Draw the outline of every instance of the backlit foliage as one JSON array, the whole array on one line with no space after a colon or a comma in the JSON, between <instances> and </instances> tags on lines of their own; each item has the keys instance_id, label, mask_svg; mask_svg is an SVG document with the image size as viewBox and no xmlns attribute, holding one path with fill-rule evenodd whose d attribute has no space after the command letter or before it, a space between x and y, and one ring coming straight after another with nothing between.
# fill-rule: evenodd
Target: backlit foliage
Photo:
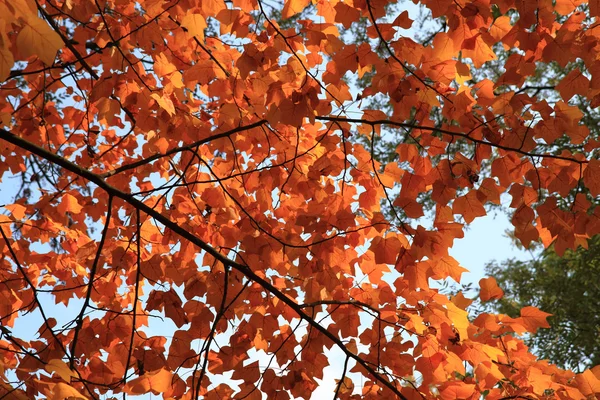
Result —
<instances>
[{"instance_id":1,"label":"backlit foliage","mask_svg":"<svg viewBox=\"0 0 600 400\"><path fill-rule=\"evenodd\" d=\"M95 398L152 393L175 399L268 399L308 398L327 381L324 371L335 355L343 361L329 384L334 398L467 399L587 399L600 393L599 370L575 374L535 358L517 335L547 327L546 312L525 306L517 318L483 313L470 321L466 309L471 302L461 294L450 298L430 286L433 280L459 279L464 269L447 252L466 224L486 214L486 205L500 203L500 195L510 194L515 234L525 246L535 240L554 247L559 254L600 232L600 209L592 207L600 194L599 142L583 123L573 97L600 106L600 3L596 0L422 0L439 28L423 45L402 34L413 25L403 4L390 7L386 0L231 0L0 0L0 163L4 207L0 219L0 394L12 398ZM554 86L539 89L528 85L540 62L575 68ZM382 163L374 156L375 144L393 132L399 138L395 157ZM494 80L475 74L488 62L502 63ZM494 281L484 281L485 300L502 296ZM433 221L423 220L423 196L433 203ZM390 104L381 110L365 107L373 97ZM498 61L494 50L503 48L511 54ZM353 83L367 74L361 93ZM343 33L361 26L362 34ZM552 101L541 95L552 90Z\"/></svg>"}]
</instances>

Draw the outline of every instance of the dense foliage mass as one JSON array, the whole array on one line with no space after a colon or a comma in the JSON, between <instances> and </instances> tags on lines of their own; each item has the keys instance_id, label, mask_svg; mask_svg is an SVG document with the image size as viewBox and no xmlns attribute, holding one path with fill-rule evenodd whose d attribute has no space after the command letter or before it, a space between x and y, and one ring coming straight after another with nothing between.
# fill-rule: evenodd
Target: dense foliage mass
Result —
<instances>
[{"instance_id":1,"label":"dense foliage mass","mask_svg":"<svg viewBox=\"0 0 600 400\"><path fill-rule=\"evenodd\" d=\"M16 398L95 398L152 393L175 399L222 398L307 398L328 383L334 398L479 399L595 398L600 392L599 370L575 373L534 358L518 335L547 327L547 313L528 305L514 317L484 313L469 321L467 310L470 301L460 294L449 298L430 286L433 280L459 279L464 269L447 253L454 240L463 236L464 224L486 214L486 205L499 203L503 194L511 195L515 234L525 245L538 240L562 253L600 232L600 209L592 207L600 194L600 168L598 136L583 123L580 105L600 106L600 2L577 0L422 0L436 29L422 44L402 34L413 22L402 4L393 7L384 0L287 0L282 4L266 0L0 0L0 169L3 194L20 181L14 201L5 200L0 218L0 395ZM571 71L550 87L531 86L538 65L551 64ZM383 160L374 151L388 134L399 139L394 156ZM482 281L482 301L500 297L503 293L492 279ZM422 220L424 202L432 202L433 222ZM325 376L324 371L334 358L325 354L336 354L344 361ZM493 62L499 76L477 73ZM68 307L62 316L50 302ZM368 108L377 100L387 107ZM363 91L353 90L359 79Z\"/></svg>"},{"instance_id":2,"label":"dense foliage mass","mask_svg":"<svg viewBox=\"0 0 600 400\"><path fill-rule=\"evenodd\" d=\"M600 365L600 338L598 330L600 326L600 284L600 235L590 239L588 249L580 248L575 251L569 250L560 258L550 247L539 258L528 262L511 259L498 263L491 263L486 268L486 272L496 278L498 286L502 288L505 294L502 298L486 304L487 308L513 316L518 316L521 308L528 305L532 305L552 314L548 319L551 329L542 329L525 340L541 358L548 359L559 365L576 370Z\"/></svg>"}]
</instances>

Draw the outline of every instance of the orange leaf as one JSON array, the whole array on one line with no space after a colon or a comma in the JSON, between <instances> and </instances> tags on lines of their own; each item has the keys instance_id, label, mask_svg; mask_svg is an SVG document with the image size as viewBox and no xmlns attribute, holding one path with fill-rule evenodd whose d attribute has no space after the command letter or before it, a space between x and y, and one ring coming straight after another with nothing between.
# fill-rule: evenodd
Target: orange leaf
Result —
<instances>
[{"instance_id":1,"label":"orange leaf","mask_svg":"<svg viewBox=\"0 0 600 400\"><path fill-rule=\"evenodd\" d=\"M476 217L485 216L486 214L485 208L483 207L482 203L477 196L477 191L472 190L465 196L458 197L453 204L453 210L454 214L459 214L463 215L466 223L471 223Z\"/></svg>"},{"instance_id":2,"label":"orange leaf","mask_svg":"<svg viewBox=\"0 0 600 400\"><path fill-rule=\"evenodd\" d=\"M171 116L175 114L175 108L173 103L171 99L163 93L163 95L162 96L156 93L152 93L151 97L156 100L160 107L167 111Z\"/></svg>"},{"instance_id":3,"label":"orange leaf","mask_svg":"<svg viewBox=\"0 0 600 400\"><path fill-rule=\"evenodd\" d=\"M378 236L373 239L371 244L370 249L375 255L375 262L378 264L395 264L399 254L401 248L403 248L401 241L395 236L391 236L387 238L383 238Z\"/></svg>"},{"instance_id":4,"label":"orange leaf","mask_svg":"<svg viewBox=\"0 0 600 400\"><path fill-rule=\"evenodd\" d=\"M57 209L61 214L65 214L68 212L74 214L78 214L82 211L83 207L79 203L77 199L72 195L67 193L62 196L61 201L57 208Z\"/></svg>"},{"instance_id":5,"label":"orange leaf","mask_svg":"<svg viewBox=\"0 0 600 400\"><path fill-rule=\"evenodd\" d=\"M189 35L198 38L200 41L204 40L204 31L207 27L206 21L203 15L194 13L190 13L185 16L182 21L181 25L188 30Z\"/></svg>"},{"instance_id":6,"label":"orange leaf","mask_svg":"<svg viewBox=\"0 0 600 400\"><path fill-rule=\"evenodd\" d=\"M440 398L444 400L467 399L473 395L475 388L475 384L467 384L463 382L449 382L443 386L440 390Z\"/></svg>"},{"instance_id":7,"label":"orange leaf","mask_svg":"<svg viewBox=\"0 0 600 400\"><path fill-rule=\"evenodd\" d=\"M26 207L20 204L16 204L5 205L4 208L8 209L16 220L21 220L25 217L25 213L27 209Z\"/></svg>"},{"instance_id":8,"label":"orange leaf","mask_svg":"<svg viewBox=\"0 0 600 400\"><path fill-rule=\"evenodd\" d=\"M591 396L595 394L600 394L600 380L593 374L591 370L587 370L582 373L576 375L575 379L578 387L581 392L586 396Z\"/></svg>"},{"instance_id":9,"label":"orange leaf","mask_svg":"<svg viewBox=\"0 0 600 400\"><path fill-rule=\"evenodd\" d=\"M14 59L12 54L9 49L4 47L0 47L0 82L4 81L9 75L10 71L14 64Z\"/></svg>"},{"instance_id":10,"label":"orange leaf","mask_svg":"<svg viewBox=\"0 0 600 400\"><path fill-rule=\"evenodd\" d=\"M283 19L287 19L303 11L307 7L311 0L285 0L283 9L281 14Z\"/></svg>"},{"instance_id":11,"label":"orange leaf","mask_svg":"<svg viewBox=\"0 0 600 400\"><path fill-rule=\"evenodd\" d=\"M65 383L60 382L56 384L52 387L52 394L47 398L50 400L63 400L67 399L72 400L87 400L87 397L84 396L78 391L76 389Z\"/></svg>"},{"instance_id":12,"label":"orange leaf","mask_svg":"<svg viewBox=\"0 0 600 400\"><path fill-rule=\"evenodd\" d=\"M51 372L55 372L62 379L67 382L71 382L71 378L78 376L74 371L71 370L67 364L63 361L59 359L53 359L48 362L45 367L46 371Z\"/></svg>"},{"instance_id":13,"label":"orange leaf","mask_svg":"<svg viewBox=\"0 0 600 400\"><path fill-rule=\"evenodd\" d=\"M582 95L586 95L589 87L590 81L583 74L579 69L573 69L568 75L564 77L556 87L564 101L568 101L577 94Z\"/></svg>"},{"instance_id":14,"label":"orange leaf","mask_svg":"<svg viewBox=\"0 0 600 400\"><path fill-rule=\"evenodd\" d=\"M480 289L480 297L483 302L488 301L494 299L500 299L504 296L504 291L498 286L496 280L492 276L488 278L484 278L479 281Z\"/></svg>"},{"instance_id":15,"label":"orange leaf","mask_svg":"<svg viewBox=\"0 0 600 400\"><path fill-rule=\"evenodd\" d=\"M530 367L527 372L527 376L535 394L542 396L548 389L552 389L553 384L551 376L545 374L538 368L534 367Z\"/></svg>"},{"instance_id":16,"label":"orange leaf","mask_svg":"<svg viewBox=\"0 0 600 400\"><path fill-rule=\"evenodd\" d=\"M17 36L17 45L21 53L28 57L34 55L38 56L43 63L49 66L53 64L57 52L63 45L62 39L45 21L39 18L30 18L27 24Z\"/></svg>"},{"instance_id":17,"label":"orange leaf","mask_svg":"<svg viewBox=\"0 0 600 400\"><path fill-rule=\"evenodd\" d=\"M157 395L161 394L170 388L173 376L172 373L163 368L156 371L148 372L141 376L127 383L123 391L126 393L134 395L139 394L145 394L151 392Z\"/></svg>"},{"instance_id":18,"label":"orange leaf","mask_svg":"<svg viewBox=\"0 0 600 400\"><path fill-rule=\"evenodd\" d=\"M551 328L546 319L553 314L546 313L540 310L536 307L530 306L526 306L521 311L521 315L520 319L527 330L532 333L536 332L538 328Z\"/></svg>"},{"instance_id":19,"label":"orange leaf","mask_svg":"<svg viewBox=\"0 0 600 400\"><path fill-rule=\"evenodd\" d=\"M392 24L396 26L398 26L404 29L409 29L412 25L413 21L409 18L408 11L407 12L406 10L401 13L396 18Z\"/></svg>"}]
</instances>

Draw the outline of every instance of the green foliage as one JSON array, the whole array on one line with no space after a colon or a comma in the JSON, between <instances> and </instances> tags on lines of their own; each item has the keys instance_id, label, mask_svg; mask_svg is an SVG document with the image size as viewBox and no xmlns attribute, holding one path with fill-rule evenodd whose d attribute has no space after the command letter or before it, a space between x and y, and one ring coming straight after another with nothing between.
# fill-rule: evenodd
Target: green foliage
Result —
<instances>
[{"instance_id":1,"label":"green foliage","mask_svg":"<svg viewBox=\"0 0 600 400\"><path fill-rule=\"evenodd\" d=\"M522 307L532 305L554 315L548 319L552 329L543 329L528 338L528 343L539 356L559 365L578 370L600 364L600 235L589 240L589 250L580 248L576 251L568 251L560 258L551 248L546 251L535 261L523 262L512 259L499 263L487 264L486 273L496 278L500 287L504 289L505 295L502 299L487 304L491 310L517 317Z\"/></svg>"}]
</instances>

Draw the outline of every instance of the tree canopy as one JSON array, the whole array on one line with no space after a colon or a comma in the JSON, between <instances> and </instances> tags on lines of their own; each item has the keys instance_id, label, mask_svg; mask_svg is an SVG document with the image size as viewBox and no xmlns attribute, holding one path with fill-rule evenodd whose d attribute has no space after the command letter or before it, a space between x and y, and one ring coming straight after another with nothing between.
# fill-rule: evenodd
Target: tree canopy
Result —
<instances>
[{"instance_id":1,"label":"tree canopy","mask_svg":"<svg viewBox=\"0 0 600 400\"><path fill-rule=\"evenodd\" d=\"M465 268L447 253L466 225L510 194L516 236L525 246L537 240L561 254L600 232L600 165L598 136L584 122L580 105L600 106L600 5L599 1L423 0L429 20L439 28L421 42L403 34L413 23L406 9L383 0L231 0L0 0L0 170L3 193L17 193L4 201L0 224L0 396L93 399L154 393L166 399L215 399L308 398L331 378L324 375L333 351L343 360L330 385L333 398L468 399L588 399L600 394L600 370L568 371L533 356L520 336L547 327L548 313L528 304L515 315L483 313L469 320L469 301L462 293L452 296L441 294L432 281L461 278ZM540 64L570 69L549 89L530 86ZM398 138L393 157L379 158L375 150L391 136ZM498 298L502 292L492 279L482 281L482 300ZM479 73L494 62L498 77ZM434 212L431 221L423 219L425 201ZM66 307L66 314L56 313L52 302Z\"/></svg>"},{"instance_id":2,"label":"tree canopy","mask_svg":"<svg viewBox=\"0 0 600 400\"><path fill-rule=\"evenodd\" d=\"M526 341L540 357L567 368L578 369L600 365L600 316L598 312L600 305L600 235L589 240L589 248L580 248L575 251L569 250L560 258L550 247L537 259L528 262L511 259L489 264L486 268L486 273L495 277L499 286L506 293L503 297L487 304L489 309L517 317L522 307L532 305L552 314L548 319L551 328L540 330Z\"/></svg>"}]
</instances>

